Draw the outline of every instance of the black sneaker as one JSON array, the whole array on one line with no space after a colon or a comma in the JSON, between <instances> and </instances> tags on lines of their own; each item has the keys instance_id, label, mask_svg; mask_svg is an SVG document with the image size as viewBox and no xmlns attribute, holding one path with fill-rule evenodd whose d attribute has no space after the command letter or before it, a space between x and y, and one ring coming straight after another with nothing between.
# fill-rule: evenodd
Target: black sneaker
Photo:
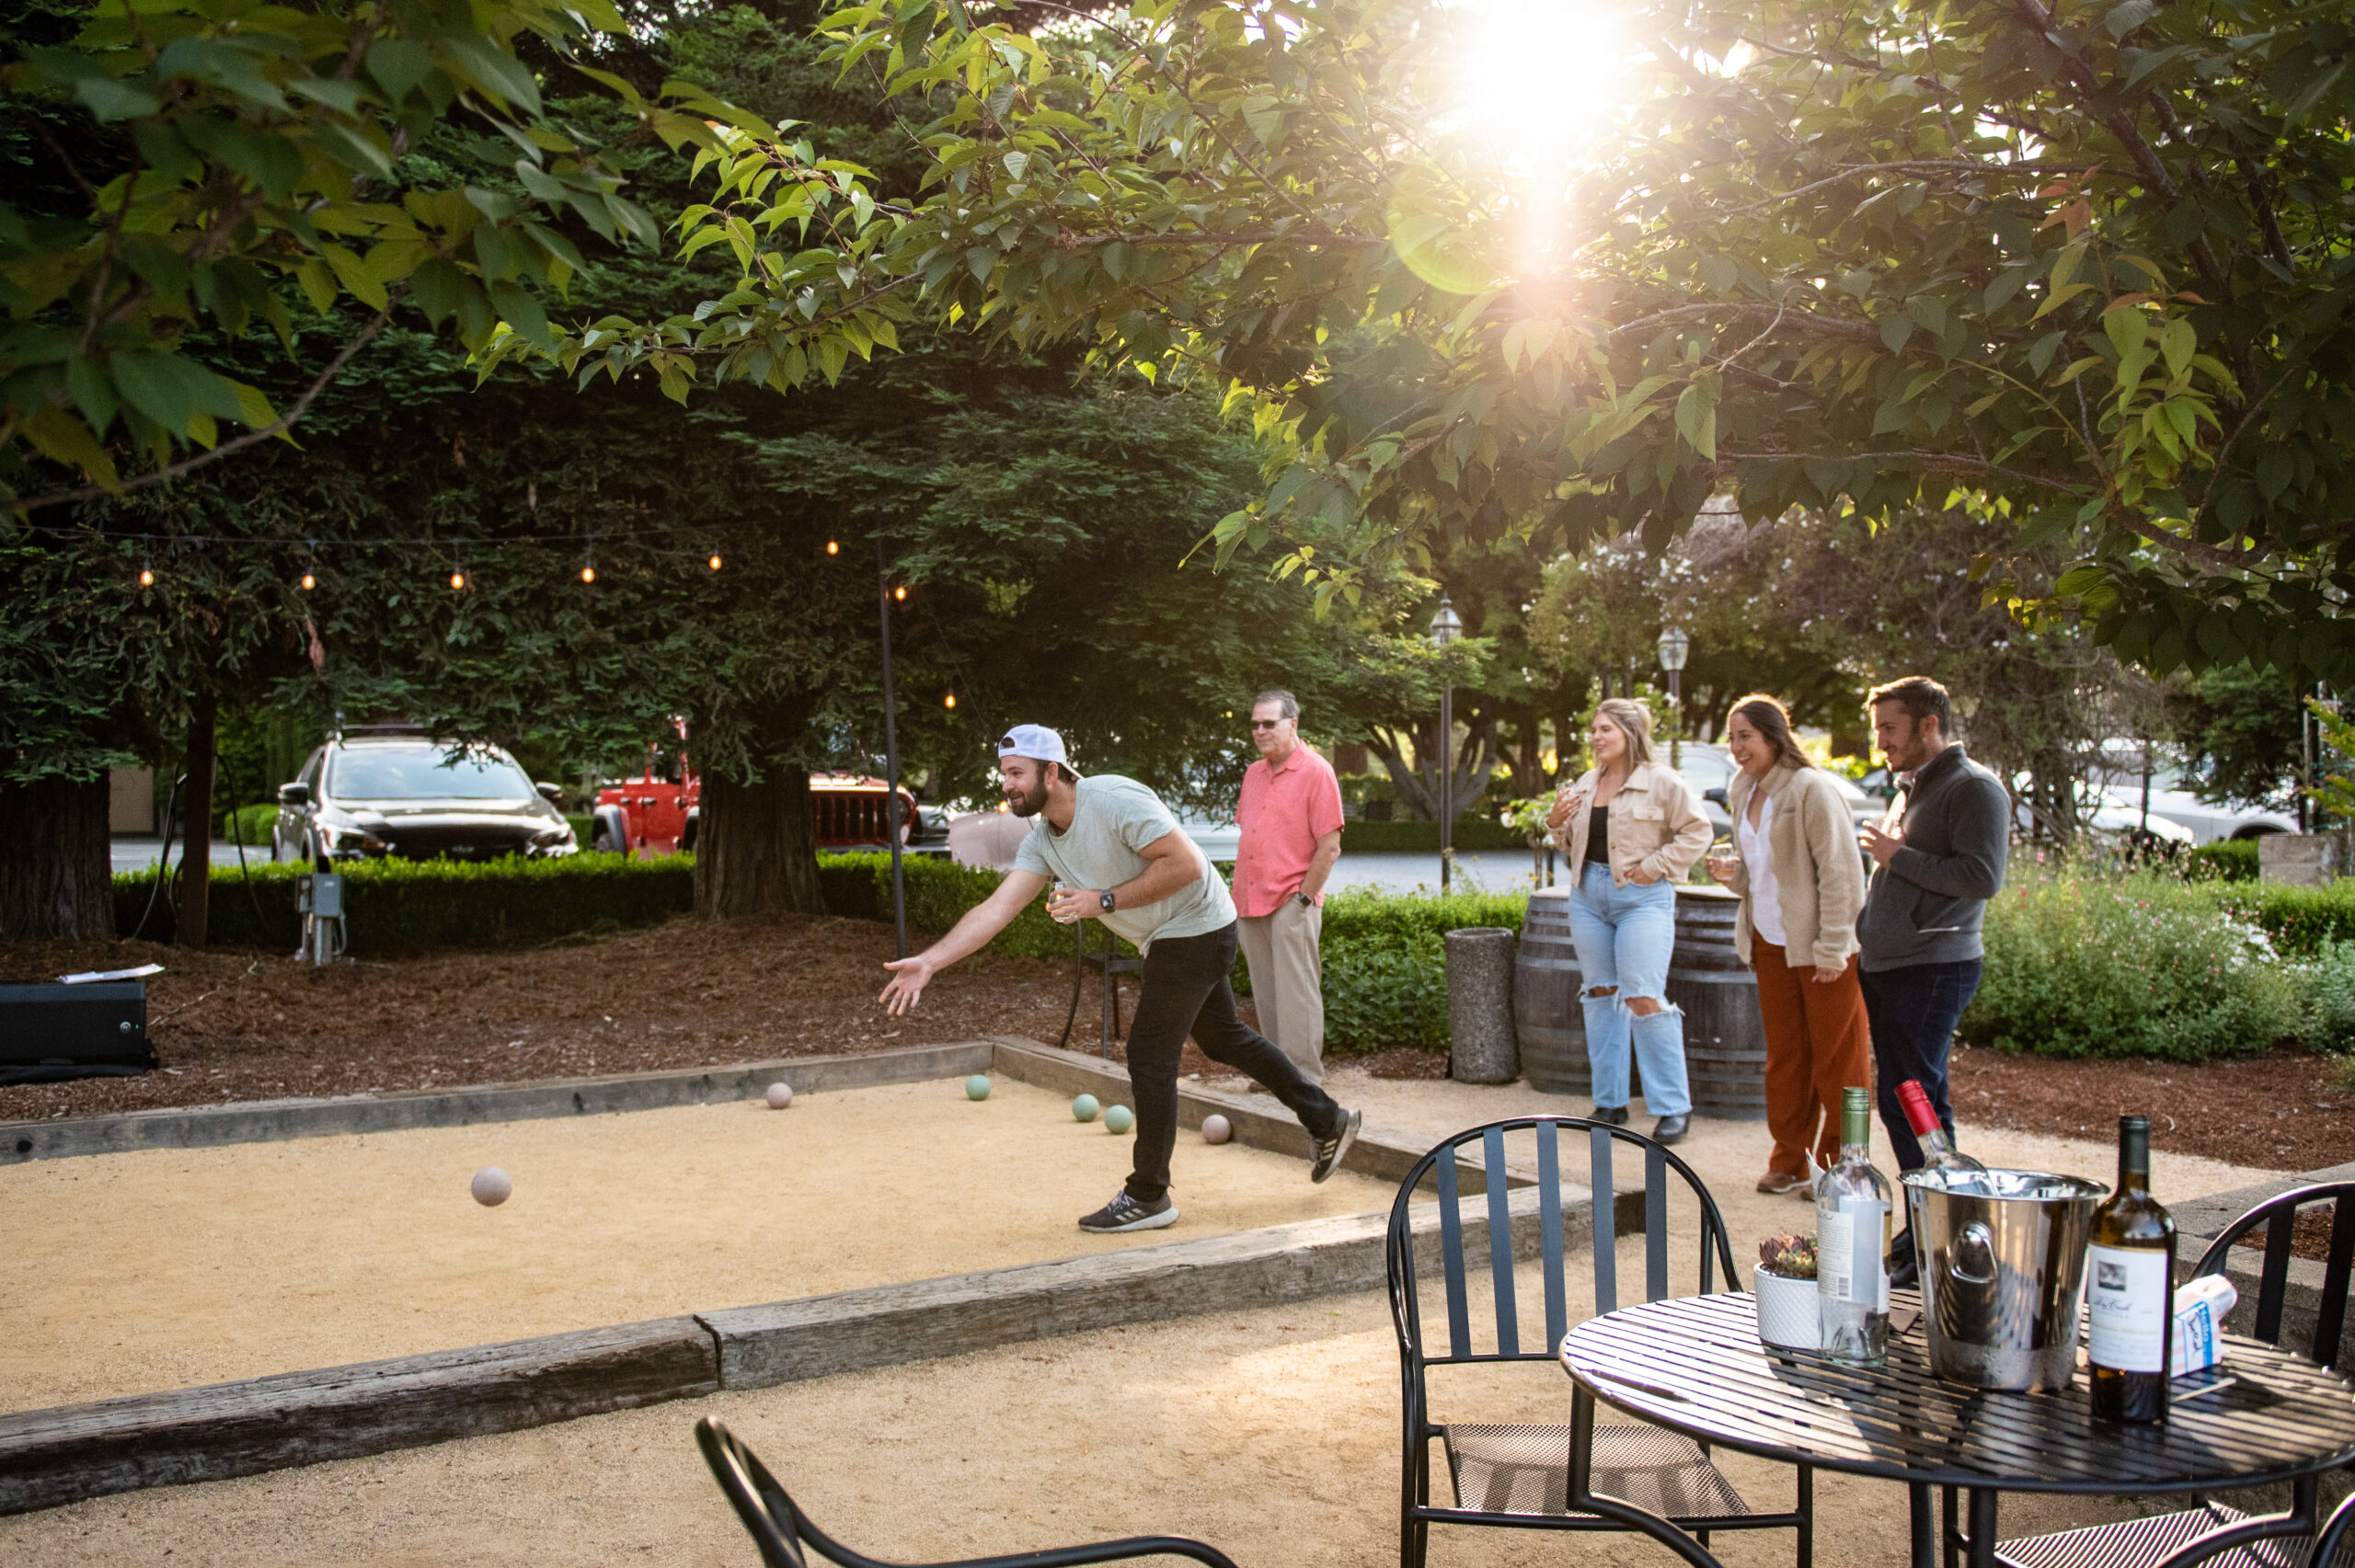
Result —
<instances>
[{"instance_id":1,"label":"black sneaker","mask_svg":"<svg viewBox=\"0 0 2355 1568\"><path fill-rule=\"evenodd\" d=\"M1629 1108L1625 1104L1615 1107L1606 1107L1596 1104L1588 1120L1612 1126L1624 1126L1629 1122Z\"/></svg>"},{"instance_id":2,"label":"black sneaker","mask_svg":"<svg viewBox=\"0 0 2355 1568\"><path fill-rule=\"evenodd\" d=\"M1355 1110L1342 1111L1331 1135L1315 1140L1313 1153L1312 1182L1322 1183L1328 1179L1338 1167L1343 1157L1357 1137L1361 1126L1361 1112Z\"/></svg>"},{"instance_id":3,"label":"black sneaker","mask_svg":"<svg viewBox=\"0 0 2355 1568\"><path fill-rule=\"evenodd\" d=\"M1147 1230L1168 1226L1178 1219L1180 1213L1166 1194L1149 1203L1137 1200L1123 1188L1103 1207L1081 1219L1077 1223L1083 1230L1097 1233L1111 1233Z\"/></svg>"}]
</instances>

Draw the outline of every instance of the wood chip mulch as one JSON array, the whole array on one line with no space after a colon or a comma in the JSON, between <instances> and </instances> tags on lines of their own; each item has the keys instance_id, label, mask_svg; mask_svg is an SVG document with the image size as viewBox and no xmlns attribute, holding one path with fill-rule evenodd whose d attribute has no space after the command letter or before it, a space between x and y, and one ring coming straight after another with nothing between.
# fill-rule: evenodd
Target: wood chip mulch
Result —
<instances>
[{"instance_id":1,"label":"wood chip mulch","mask_svg":"<svg viewBox=\"0 0 2355 1568\"><path fill-rule=\"evenodd\" d=\"M2114 1140L2119 1115L2142 1114L2151 1117L2154 1147L2253 1166L2300 1173L2355 1161L2355 1084L2342 1085L2337 1062L2309 1055L2280 1054L2200 1064L2098 1059L2055 1060L1958 1045L1949 1066L1950 1101L1965 1135L1971 1123L2101 1140Z\"/></svg>"},{"instance_id":2,"label":"wood chip mulch","mask_svg":"<svg viewBox=\"0 0 2355 1568\"><path fill-rule=\"evenodd\" d=\"M708 922L682 918L663 925L526 951L441 953L313 967L275 951L185 949L144 943L0 945L0 975L21 981L158 962L167 970L148 979L150 1034L163 1070L143 1076L0 1088L0 1120L41 1119L165 1106L430 1088L699 1066L949 1042L1003 1034L1055 1041L1071 1001L1071 966L981 954L936 979L915 1014L894 1021L876 1002L892 949L889 928L858 920L789 918ZM1075 1036L1092 1040L1098 1001L1092 984L1082 998Z\"/></svg>"}]
</instances>

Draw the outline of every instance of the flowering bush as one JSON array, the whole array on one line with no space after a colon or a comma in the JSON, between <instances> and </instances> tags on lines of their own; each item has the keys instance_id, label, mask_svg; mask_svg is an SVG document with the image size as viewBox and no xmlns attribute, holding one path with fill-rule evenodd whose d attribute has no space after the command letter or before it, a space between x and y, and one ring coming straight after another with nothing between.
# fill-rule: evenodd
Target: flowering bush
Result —
<instances>
[{"instance_id":1,"label":"flowering bush","mask_svg":"<svg viewBox=\"0 0 2355 1568\"><path fill-rule=\"evenodd\" d=\"M1981 987L1960 1024L1963 1038L2005 1051L2064 1057L2128 1057L2193 1060L2259 1053L2309 1034L2308 1010L2300 996L2299 975L2280 960L2268 933L2210 888L2159 872L2101 878L2067 868L2038 869L2015 863L2012 883L1989 905L1985 927L1986 957Z\"/></svg>"}]
</instances>

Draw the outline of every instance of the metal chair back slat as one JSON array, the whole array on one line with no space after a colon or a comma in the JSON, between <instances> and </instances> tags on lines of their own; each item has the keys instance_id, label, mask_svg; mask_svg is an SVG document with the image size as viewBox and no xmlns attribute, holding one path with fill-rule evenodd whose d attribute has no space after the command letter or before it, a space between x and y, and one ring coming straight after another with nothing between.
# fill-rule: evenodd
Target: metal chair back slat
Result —
<instances>
[{"instance_id":1,"label":"metal chair back slat","mask_svg":"<svg viewBox=\"0 0 2355 1568\"><path fill-rule=\"evenodd\" d=\"M1441 1210L1443 1274L1449 1332L1449 1358L1461 1358L1469 1354L1468 1302L1465 1278L1465 1262L1460 1208L1457 1151L1452 1145L1435 1163Z\"/></svg>"},{"instance_id":2,"label":"metal chair back slat","mask_svg":"<svg viewBox=\"0 0 2355 1568\"><path fill-rule=\"evenodd\" d=\"M1594 1296L1596 1315L1604 1315L1617 1310L1615 1207L1614 1201L1612 1136L1607 1126L1590 1126L1591 1184L1593 1234Z\"/></svg>"},{"instance_id":3,"label":"metal chair back slat","mask_svg":"<svg viewBox=\"0 0 2355 1568\"><path fill-rule=\"evenodd\" d=\"M2257 1336L2269 1343L2279 1343L2289 1264L2292 1254L2296 1212L2293 1208L2282 1208L2272 1215L2268 1225L2261 1276L2260 1296L2256 1322Z\"/></svg>"},{"instance_id":4,"label":"metal chair back slat","mask_svg":"<svg viewBox=\"0 0 2355 1568\"><path fill-rule=\"evenodd\" d=\"M1646 1301L1657 1301L1669 1296L1668 1204L1666 1150L1655 1143L1645 1150L1646 1192Z\"/></svg>"},{"instance_id":5,"label":"metal chair back slat","mask_svg":"<svg viewBox=\"0 0 2355 1568\"><path fill-rule=\"evenodd\" d=\"M2336 1204L2334 1221L2326 1252L2325 1279L2318 1310L2315 1356L2323 1365L2336 1369L2345 1330L2351 1272L2355 1272L2355 1202L2342 1199Z\"/></svg>"},{"instance_id":6,"label":"metal chair back slat","mask_svg":"<svg viewBox=\"0 0 2355 1568\"><path fill-rule=\"evenodd\" d=\"M1491 1126L1483 1135L1483 1151L1486 1172L1488 1251L1496 1322L1497 1351L1501 1356L1521 1355L1513 1264L1514 1260L1502 1128Z\"/></svg>"},{"instance_id":7,"label":"metal chair back slat","mask_svg":"<svg viewBox=\"0 0 2355 1568\"><path fill-rule=\"evenodd\" d=\"M1534 1129L1536 1135L1547 1346L1557 1346L1568 1333L1563 1224L1560 1197L1558 1132L1557 1125L1546 1121Z\"/></svg>"}]
</instances>

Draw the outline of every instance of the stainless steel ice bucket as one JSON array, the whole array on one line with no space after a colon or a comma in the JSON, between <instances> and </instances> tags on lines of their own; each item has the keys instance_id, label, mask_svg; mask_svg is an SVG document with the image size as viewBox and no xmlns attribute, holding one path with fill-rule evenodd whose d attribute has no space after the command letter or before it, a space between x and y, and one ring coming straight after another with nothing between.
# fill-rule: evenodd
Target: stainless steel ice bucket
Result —
<instances>
[{"instance_id":1,"label":"stainless steel ice bucket","mask_svg":"<svg viewBox=\"0 0 2355 1568\"><path fill-rule=\"evenodd\" d=\"M1943 1379L1981 1390L2063 1390L2074 1380L2086 1249L2093 1211L2109 1189L2092 1181L2036 1172L1993 1169L1980 1175L1922 1170L1902 1175L1921 1285L1932 1368Z\"/></svg>"}]
</instances>

